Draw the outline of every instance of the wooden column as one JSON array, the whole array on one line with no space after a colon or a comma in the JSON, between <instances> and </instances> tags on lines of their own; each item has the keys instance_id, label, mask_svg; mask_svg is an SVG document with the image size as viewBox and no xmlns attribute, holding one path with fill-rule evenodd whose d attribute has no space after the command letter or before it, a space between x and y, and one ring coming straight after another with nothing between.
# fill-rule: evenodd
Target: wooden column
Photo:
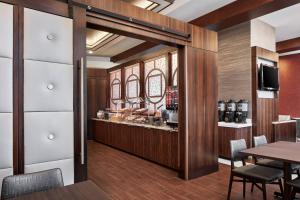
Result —
<instances>
[{"instance_id":1,"label":"wooden column","mask_svg":"<svg viewBox=\"0 0 300 200\"><path fill-rule=\"evenodd\" d=\"M81 138L81 106L80 101L81 103L80 95L80 61L83 57L84 61L84 66L86 66L86 10L76 6L72 6L73 22L73 26L74 34L73 38L74 42L73 44L74 50L74 84L74 129L74 156L75 161L74 176L75 182L79 182L82 181L87 180L87 148L86 144L87 134L87 111L86 102L84 108L85 112L84 118L85 118L83 126L84 126L84 137L85 138ZM83 101L87 102L87 95L86 72L86 68L84 67L84 83L84 92L85 92ZM84 152L81 151L81 140L84 139ZM84 164L82 164L81 159L81 154L84 153Z\"/></svg>"},{"instance_id":2,"label":"wooden column","mask_svg":"<svg viewBox=\"0 0 300 200\"><path fill-rule=\"evenodd\" d=\"M123 66L121 69L121 99L124 100L125 100L126 94L126 86L125 73L125 69ZM125 104L122 104L122 108L126 107L125 106Z\"/></svg>"},{"instance_id":3,"label":"wooden column","mask_svg":"<svg viewBox=\"0 0 300 200\"><path fill-rule=\"evenodd\" d=\"M140 63L140 97L144 99L145 101L145 65L143 61L141 62ZM140 104L140 107L143 108L145 107L145 102L144 102Z\"/></svg>"},{"instance_id":4,"label":"wooden column","mask_svg":"<svg viewBox=\"0 0 300 200\"><path fill-rule=\"evenodd\" d=\"M167 76L168 86L172 86L173 84L172 69L173 64L172 63L172 53L169 52L167 55L168 63L168 72Z\"/></svg>"}]
</instances>

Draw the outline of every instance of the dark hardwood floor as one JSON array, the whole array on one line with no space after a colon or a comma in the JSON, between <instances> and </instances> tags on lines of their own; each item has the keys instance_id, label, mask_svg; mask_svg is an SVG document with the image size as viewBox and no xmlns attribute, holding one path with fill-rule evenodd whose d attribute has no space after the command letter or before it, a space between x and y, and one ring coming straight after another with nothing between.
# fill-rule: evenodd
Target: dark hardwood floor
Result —
<instances>
[{"instance_id":1,"label":"dark hardwood floor","mask_svg":"<svg viewBox=\"0 0 300 200\"><path fill-rule=\"evenodd\" d=\"M88 178L93 181L114 199L119 200L192 200L223 200L227 198L228 180L230 171L230 167L225 165L220 165L220 170L216 173L189 181L185 181L177 178L177 173L173 171L126 153L92 141L88 141ZM231 200L243 199L242 194L242 184L234 182ZM262 199L262 193L256 188L252 194L250 191L250 183L247 188L246 200L258 200ZM268 185L268 199L274 199L272 194L278 187Z\"/></svg>"}]
</instances>

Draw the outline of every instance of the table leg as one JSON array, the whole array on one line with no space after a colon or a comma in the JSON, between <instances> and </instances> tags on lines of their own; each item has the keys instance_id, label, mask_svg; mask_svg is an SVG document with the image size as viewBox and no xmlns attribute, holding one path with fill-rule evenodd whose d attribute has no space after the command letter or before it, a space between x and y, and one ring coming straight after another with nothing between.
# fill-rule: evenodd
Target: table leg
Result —
<instances>
[{"instance_id":1,"label":"table leg","mask_svg":"<svg viewBox=\"0 0 300 200\"><path fill-rule=\"evenodd\" d=\"M286 162L284 162L284 200L290 200L291 187L286 183L290 181L291 181L292 177L291 168L291 164Z\"/></svg>"}]
</instances>

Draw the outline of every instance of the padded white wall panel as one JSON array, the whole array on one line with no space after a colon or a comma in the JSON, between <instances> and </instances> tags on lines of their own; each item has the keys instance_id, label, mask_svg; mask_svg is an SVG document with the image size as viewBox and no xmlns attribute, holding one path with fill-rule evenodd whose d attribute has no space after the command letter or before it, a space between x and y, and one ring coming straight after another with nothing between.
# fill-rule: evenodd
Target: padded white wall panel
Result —
<instances>
[{"instance_id":1,"label":"padded white wall panel","mask_svg":"<svg viewBox=\"0 0 300 200\"><path fill-rule=\"evenodd\" d=\"M24 112L39 111L73 111L73 66L71 65L51 63L47 62L33 61L25 60L24 67Z\"/></svg>"},{"instance_id":2,"label":"padded white wall panel","mask_svg":"<svg viewBox=\"0 0 300 200\"><path fill-rule=\"evenodd\" d=\"M25 165L25 173L30 173L56 168L60 168L62 171L64 183L65 185L69 185L74 183L74 159L72 158L73 159L57 160L59 161L48 162L30 165Z\"/></svg>"},{"instance_id":3,"label":"padded white wall panel","mask_svg":"<svg viewBox=\"0 0 300 200\"><path fill-rule=\"evenodd\" d=\"M24 120L24 127L25 149L25 165L45 162L65 159L72 158L74 154L73 147L74 146L73 139L74 128L73 127L73 112L36 112L32 113L25 113Z\"/></svg>"},{"instance_id":4,"label":"padded white wall panel","mask_svg":"<svg viewBox=\"0 0 300 200\"><path fill-rule=\"evenodd\" d=\"M1 198L1 194L2 184L3 178L4 178L8 176L13 175L13 168L9 168L7 169L0 169L0 196Z\"/></svg>"},{"instance_id":5,"label":"padded white wall panel","mask_svg":"<svg viewBox=\"0 0 300 200\"><path fill-rule=\"evenodd\" d=\"M0 56L0 113L3 112L12 112L13 108L13 74L12 59L8 58L1 58ZM0 43L0 48L2 45L0 41ZM1 30L1 25L0 28Z\"/></svg>"},{"instance_id":6,"label":"padded white wall panel","mask_svg":"<svg viewBox=\"0 0 300 200\"><path fill-rule=\"evenodd\" d=\"M24 13L24 59L35 60L47 61L51 62L60 63L73 64L73 23L72 19L67 18L46 13L25 8Z\"/></svg>"},{"instance_id":7,"label":"padded white wall panel","mask_svg":"<svg viewBox=\"0 0 300 200\"><path fill-rule=\"evenodd\" d=\"M11 168L13 167L13 124L12 113L0 113L0 169Z\"/></svg>"},{"instance_id":8,"label":"padded white wall panel","mask_svg":"<svg viewBox=\"0 0 300 200\"><path fill-rule=\"evenodd\" d=\"M8 4L0 3L0 57L4 57L11 58L13 57L13 6Z\"/></svg>"}]
</instances>

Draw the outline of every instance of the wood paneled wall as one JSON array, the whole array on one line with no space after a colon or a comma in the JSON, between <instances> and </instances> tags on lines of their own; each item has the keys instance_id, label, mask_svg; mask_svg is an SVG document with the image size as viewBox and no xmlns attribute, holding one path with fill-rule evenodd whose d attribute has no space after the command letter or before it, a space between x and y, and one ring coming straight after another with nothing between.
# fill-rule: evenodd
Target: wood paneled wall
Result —
<instances>
[{"instance_id":1,"label":"wood paneled wall","mask_svg":"<svg viewBox=\"0 0 300 200\"><path fill-rule=\"evenodd\" d=\"M189 47L185 48L186 56L185 60L186 64L184 73L185 93L185 128L186 133L185 137L181 137L182 150L185 150L185 154L181 154L186 158L181 160L181 166L185 166L185 177L189 179L201 176L218 170L218 151L217 128L217 76L216 53L195 48Z\"/></svg>"},{"instance_id":2,"label":"wood paneled wall","mask_svg":"<svg viewBox=\"0 0 300 200\"><path fill-rule=\"evenodd\" d=\"M88 139L93 139L92 130L92 125L91 118L93 118L97 116L97 112L100 110L105 110L107 103L107 70L105 69L96 69L88 68L87 73L87 102L88 110L87 108L88 122Z\"/></svg>"},{"instance_id":3,"label":"wood paneled wall","mask_svg":"<svg viewBox=\"0 0 300 200\"><path fill-rule=\"evenodd\" d=\"M250 31L250 23L248 22L228 29L223 30L218 33L219 48L218 55L218 78L219 82L218 86L219 96L219 100L224 100L235 99L233 100L246 99L251 102L251 64ZM251 105L249 114L251 118Z\"/></svg>"},{"instance_id":4,"label":"wood paneled wall","mask_svg":"<svg viewBox=\"0 0 300 200\"><path fill-rule=\"evenodd\" d=\"M279 58L278 54L274 52L258 47L252 47L252 110L253 110L252 114L253 132L252 131L253 136L266 135L268 142L274 142L272 122L274 121L278 121L278 96L276 93L274 98L259 98L257 94L258 86L258 58L260 58L277 63Z\"/></svg>"}]
</instances>

